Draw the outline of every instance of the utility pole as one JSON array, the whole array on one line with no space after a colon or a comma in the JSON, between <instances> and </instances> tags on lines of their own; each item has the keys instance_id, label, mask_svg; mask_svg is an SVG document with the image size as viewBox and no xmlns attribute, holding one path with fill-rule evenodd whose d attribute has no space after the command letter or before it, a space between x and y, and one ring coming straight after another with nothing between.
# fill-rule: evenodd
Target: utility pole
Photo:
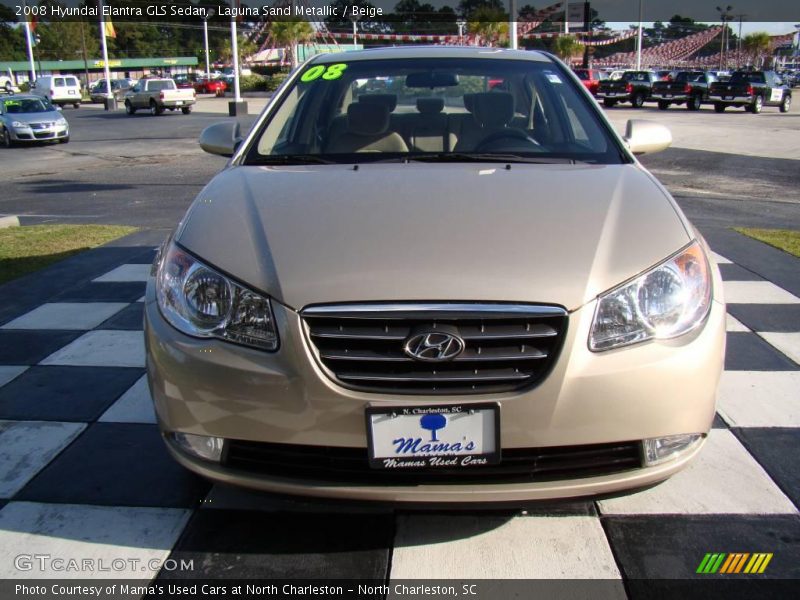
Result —
<instances>
[{"instance_id":1,"label":"utility pole","mask_svg":"<svg viewBox=\"0 0 800 600\"><path fill-rule=\"evenodd\" d=\"M238 53L238 38L236 21L240 4L240 0L231 0L231 6L235 9L231 17L231 45L234 81L234 100L229 103L229 116L236 116L240 114L246 115L248 111L247 103L242 100L240 92L239 58Z\"/></svg>"},{"instance_id":2,"label":"utility pole","mask_svg":"<svg viewBox=\"0 0 800 600\"><path fill-rule=\"evenodd\" d=\"M81 18L80 23L81 36L82 48L82 55L84 63L85 77L85 84L88 91L89 85L89 81L88 60L86 48L85 33L84 21Z\"/></svg>"},{"instance_id":3,"label":"utility pole","mask_svg":"<svg viewBox=\"0 0 800 600\"><path fill-rule=\"evenodd\" d=\"M643 34L643 0L639 0L639 19L637 35L637 43L636 66L636 71L641 70L641 66Z\"/></svg>"},{"instance_id":4,"label":"utility pole","mask_svg":"<svg viewBox=\"0 0 800 600\"><path fill-rule=\"evenodd\" d=\"M464 45L463 36L465 26L466 28L467 23L465 20L461 19L455 21L459 31L459 45Z\"/></svg>"},{"instance_id":5,"label":"utility pole","mask_svg":"<svg viewBox=\"0 0 800 600\"><path fill-rule=\"evenodd\" d=\"M213 9L209 9L207 15L203 18L204 30L204 48L205 52L206 74L206 79L210 79L210 67L209 50L208 27L208 20L212 18L217 12Z\"/></svg>"},{"instance_id":6,"label":"utility pole","mask_svg":"<svg viewBox=\"0 0 800 600\"><path fill-rule=\"evenodd\" d=\"M104 68L104 72L106 87L105 110L111 110L116 109L116 103L112 91L106 36L106 31L103 13L103 0L99 0L99 9L100 35Z\"/></svg>"},{"instance_id":7,"label":"utility pole","mask_svg":"<svg viewBox=\"0 0 800 600\"><path fill-rule=\"evenodd\" d=\"M355 51L357 44L357 23L359 19L359 16L351 13L350 19L352 20L353 28L353 45Z\"/></svg>"},{"instance_id":8,"label":"utility pole","mask_svg":"<svg viewBox=\"0 0 800 600\"><path fill-rule=\"evenodd\" d=\"M730 11L734 8L729 5L724 9L717 5L716 9L720 14L722 25L722 35L720 49L720 70L727 68L727 27L726 22L730 20L731 16Z\"/></svg>"},{"instance_id":9,"label":"utility pole","mask_svg":"<svg viewBox=\"0 0 800 600\"><path fill-rule=\"evenodd\" d=\"M509 0L510 12L509 32L510 46L511 49L517 49L518 47L517 31L516 0Z\"/></svg>"},{"instance_id":10,"label":"utility pole","mask_svg":"<svg viewBox=\"0 0 800 600\"><path fill-rule=\"evenodd\" d=\"M30 23L26 16L24 19L24 25L26 37L27 48L30 71L30 84L33 84L36 80L36 71L33 54L33 47ZM27 6L25 2L24 6Z\"/></svg>"}]
</instances>

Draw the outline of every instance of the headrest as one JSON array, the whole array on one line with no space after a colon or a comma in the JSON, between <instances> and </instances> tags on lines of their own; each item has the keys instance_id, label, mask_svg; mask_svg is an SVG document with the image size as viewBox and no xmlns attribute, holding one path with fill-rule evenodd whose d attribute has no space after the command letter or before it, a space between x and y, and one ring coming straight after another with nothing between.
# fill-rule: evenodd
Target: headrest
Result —
<instances>
[{"instance_id":1,"label":"headrest","mask_svg":"<svg viewBox=\"0 0 800 600\"><path fill-rule=\"evenodd\" d=\"M416 102L417 110L423 114L436 114L442 112L444 105L444 98L418 98Z\"/></svg>"},{"instance_id":2,"label":"headrest","mask_svg":"<svg viewBox=\"0 0 800 600\"><path fill-rule=\"evenodd\" d=\"M358 97L358 101L362 103L377 104L381 104L387 107L389 112L394 111L397 105L397 94L365 94Z\"/></svg>"},{"instance_id":3,"label":"headrest","mask_svg":"<svg viewBox=\"0 0 800 600\"><path fill-rule=\"evenodd\" d=\"M463 102L465 107L468 112L473 113L473 108L474 98L476 94L474 93L465 93L463 96Z\"/></svg>"},{"instance_id":4,"label":"headrest","mask_svg":"<svg viewBox=\"0 0 800 600\"><path fill-rule=\"evenodd\" d=\"M493 91L494 92L475 93L472 102L472 113L475 119L481 127L504 127L511 121L514 115L514 104L513 95L507 92L503 92Z\"/></svg>"},{"instance_id":5,"label":"headrest","mask_svg":"<svg viewBox=\"0 0 800 600\"><path fill-rule=\"evenodd\" d=\"M353 103L348 106L347 117L347 123L349 132L366 136L380 135L386 132L389 126L389 116L390 112L384 104L372 103Z\"/></svg>"}]
</instances>

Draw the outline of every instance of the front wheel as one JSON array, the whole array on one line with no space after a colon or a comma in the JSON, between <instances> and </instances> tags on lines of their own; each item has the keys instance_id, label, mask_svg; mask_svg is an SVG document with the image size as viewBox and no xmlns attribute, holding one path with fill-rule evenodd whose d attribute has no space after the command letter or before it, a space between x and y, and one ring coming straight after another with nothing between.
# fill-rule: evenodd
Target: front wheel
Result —
<instances>
[{"instance_id":1,"label":"front wheel","mask_svg":"<svg viewBox=\"0 0 800 600\"><path fill-rule=\"evenodd\" d=\"M666 101L659 101L658 104L658 109L661 110L666 110L670 107L670 103Z\"/></svg>"},{"instance_id":2,"label":"front wheel","mask_svg":"<svg viewBox=\"0 0 800 600\"><path fill-rule=\"evenodd\" d=\"M80 107L80 103L73 103L73 107L74 109L78 109Z\"/></svg>"},{"instance_id":3,"label":"front wheel","mask_svg":"<svg viewBox=\"0 0 800 600\"><path fill-rule=\"evenodd\" d=\"M0 136L0 142L2 142L3 147L8 148L12 147L13 143L11 139L10 134L7 129L4 128L2 131L2 136Z\"/></svg>"},{"instance_id":4,"label":"front wheel","mask_svg":"<svg viewBox=\"0 0 800 600\"><path fill-rule=\"evenodd\" d=\"M725 111L726 105L721 103L715 103L714 105L714 109L716 113L721 113Z\"/></svg>"},{"instance_id":5,"label":"front wheel","mask_svg":"<svg viewBox=\"0 0 800 600\"><path fill-rule=\"evenodd\" d=\"M632 106L635 108L640 108L643 106L644 102L644 95L640 93L636 93L633 97L631 101Z\"/></svg>"},{"instance_id":6,"label":"front wheel","mask_svg":"<svg viewBox=\"0 0 800 600\"><path fill-rule=\"evenodd\" d=\"M191 113L191 108L189 107L183 107L181 110L184 115L187 115Z\"/></svg>"},{"instance_id":7,"label":"front wheel","mask_svg":"<svg viewBox=\"0 0 800 600\"><path fill-rule=\"evenodd\" d=\"M64 144L68 143L70 140L69 136L66 136L66 137L59 139L59 143Z\"/></svg>"},{"instance_id":8,"label":"front wheel","mask_svg":"<svg viewBox=\"0 0 800 600\"><path fill-rule=\"evenodd\" d=\"M686 104L687 110L692 111L697 111L701 109L702 100L699 95L695 95L690 97Z\"/></svg>"},{"instance_id":9,"label":"front wheel","mask_svg":"<svg viewBox=\"0 0 800 600\"><path fill-rule=\"evenodd\" d=\"M127 114L131 116L135 114L137 109L133 107L130 101L126 100L125 103L125 109Z\"/></svg>"},{"instance_id":10,"label":"front wheel","mask_svg":"<svg viewBox=\"0 0 800 600\"><path fill-rule=\"evenodd\" d=\"M617 103L613 100L609 99L604 99L603 102L604 106L609 108L614 106Z\"/></svg>"},{"instance_id":11,"label":"front wheel","mask_svg":"<svg viewBox=\"0 0 800 600\"><path fill-rule=\"evenodd\" d=\"M758 114L761 112L763 105L763 99L759 94L754 98L753 102L750 106L750 111L754 114Z\"/></svg>"},{"instance_id":12,"label":"front wheel","mask_svg":"<svg viewBox=\"0 0 800 600\"><path fill-rule=\"evenodd\" d=\"M791 96L787 95L785 95L782 102L780 106L780 112L785 113L789 112L791 105Z\"/></svg>"}]
</instances>

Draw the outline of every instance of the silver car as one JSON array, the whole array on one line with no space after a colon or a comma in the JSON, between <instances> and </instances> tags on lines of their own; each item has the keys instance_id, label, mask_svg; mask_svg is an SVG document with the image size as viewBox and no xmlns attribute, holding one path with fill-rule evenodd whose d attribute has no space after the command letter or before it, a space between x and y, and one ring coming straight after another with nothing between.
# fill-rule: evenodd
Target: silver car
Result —
<instances>
[{"instance_id":1,"label":"silver car","mask_svg":"<svg viewBox=\"0 0 800 600\"><path fill-rule=\"evenodd\" d=\"M17 143L54 142L67 143L69 139L69 126L61 111L40 96L30 95L14 95L0 99L0 143L7 148Z\"/></svg>"},{"instance_id":2,"label":"silver car","mask_svg":"<svg viewBox=\"0 0 800 600\"><path fill-rule=\"evenodd\" d=\"M146 291L145 326L148 377L161 430L170 452L184 466L214 480L281 493L396 502L496 502L602 494L658 483L685 466L701 450L715 414L715 393L724 358L725 316L721 280L706 243L663 188L634 155L662 150L672 141L668 130L653 122L631 121L624 139L617 135L590 94L563 63L543 52L441 47L385 49L318 55L297 70L275 96L244 140L232 122L211 126L200 136L203 149L233 159L200 193L160 252Z\"/></svg>"}]
</instances>

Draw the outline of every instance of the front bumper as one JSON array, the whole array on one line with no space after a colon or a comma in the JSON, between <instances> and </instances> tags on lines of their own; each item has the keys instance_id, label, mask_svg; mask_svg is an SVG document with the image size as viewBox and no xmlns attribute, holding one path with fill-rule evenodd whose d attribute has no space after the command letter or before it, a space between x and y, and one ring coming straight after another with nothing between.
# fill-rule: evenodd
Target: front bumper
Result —
<instances>
[{"instance_id":1,"label":"front bumper","mask_svg":"<svg viewBox=\"0 0 800 600\"><path fill-rule=\"evenodd\" d=\"M28 142L51 141L62 139L69 137L69 128L66 126L58 126L47 129L18 128L16 127L9 129L12 141L23 142Z\"/></svg>"},{"instance_id":2,"label":"front bumper","mask_svg":"<svg viewBox=\"0 0 800 600\"><path fill-rule=\"evenodd\" d=\"M572 313L562 352L549 376L533 389L505 393L456 396L397 396L348 390L338 385L321 370L306 340L302 322L297 312L272 302L282 347L272 354L219 341L193 339L173 329L160 315L151 281L146 295L145 314L148 377L161 431L178 432L268 443L366 449L365 408L370 405L389 406L499 402L501 418L501 444L504 449L599 444L709 431L714 414L716 385L723 366L725 332L724 305L715 300L705 325L677 340L649 343L601 353L591 353L586 344L595 306L593 302ZM175 458L186 467L214 480L278 493L391 502L504 502L604 494L655 484L683 467L700 449L697 444L676 459L657 466L565 480L483 484L368 485L265 476L197 459L169 443L168 447Z\"/></svg>"}]
</instances>

